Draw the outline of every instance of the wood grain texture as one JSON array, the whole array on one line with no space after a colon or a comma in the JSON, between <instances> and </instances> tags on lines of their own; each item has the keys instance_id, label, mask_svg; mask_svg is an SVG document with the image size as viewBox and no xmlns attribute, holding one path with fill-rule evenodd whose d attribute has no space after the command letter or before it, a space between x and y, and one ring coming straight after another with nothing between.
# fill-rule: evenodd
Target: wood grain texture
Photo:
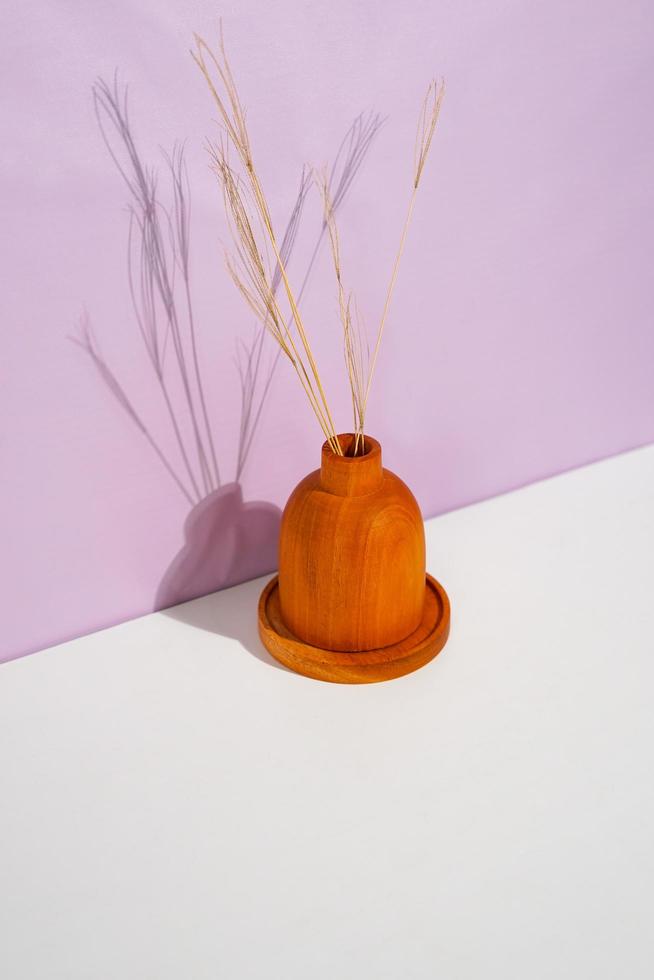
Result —
<instances>
[{"instance_id":1,"label":"wood grain texture","mask_svg":"<svg viewBox=\"0 0 654 980\"><path fill-rule=\"evenodd\" d=\"M415 632L421 622L425 603L425 551L424 526L418 504L406 485L390 471L383 468L379 442L366 436L364 456L349 457L354 440L352 433L338 436L345 455L338 456L324 443L320 469L308 475L292 492L283 514L280 533L279 568L279 604L282 621L294 637L317 648L335 651L365 651L397 644Z\"/></svg>"},{"instance_id":2,"label":"wood grain texture","mask_svg":"<svg viewBox=\"0 0 654 980\"><path fill-rule=\"evenodd\" d=\"M279 598L278 577L273 578L265 587L259 601L258 617L259 633L263 643L273 657L291 670L312 678L330 682L355 684L379 682L396 678L422 667L438 654L447 641L450 625L450 607L447 595L440 584L427 574L423 590L423 610L420 624L412 634L396 644L364 652L324 650L302 642L289 631L282 619Z\"/></svg>"}]
</instances>

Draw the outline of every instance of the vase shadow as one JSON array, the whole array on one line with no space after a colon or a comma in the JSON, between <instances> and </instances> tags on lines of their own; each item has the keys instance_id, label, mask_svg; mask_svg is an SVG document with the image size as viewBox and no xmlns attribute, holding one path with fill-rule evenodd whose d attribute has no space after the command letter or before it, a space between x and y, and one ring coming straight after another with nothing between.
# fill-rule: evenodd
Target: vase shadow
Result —
<instances>
[{"instance_id":1,"label":"vase shadow","mask_svg":"<svg viewBox=\"0 0 654 980\"><path fill-rule=\"evenodd\" d=\"M259 594L262 588L261 576L274 571L277 565L277 550L281 512L274 504L263 501L244 502L240 484L232 483L223 486L209 495L191 510L184 523L185 543L168 567L157 590L154 607L174 619L199 629L238 640L245 649L262 661L279 669L286 670L267 653L258 636L256 612ZM241 585L239 589L229 589L235 585Z\"/></svg>"}]
</instances>

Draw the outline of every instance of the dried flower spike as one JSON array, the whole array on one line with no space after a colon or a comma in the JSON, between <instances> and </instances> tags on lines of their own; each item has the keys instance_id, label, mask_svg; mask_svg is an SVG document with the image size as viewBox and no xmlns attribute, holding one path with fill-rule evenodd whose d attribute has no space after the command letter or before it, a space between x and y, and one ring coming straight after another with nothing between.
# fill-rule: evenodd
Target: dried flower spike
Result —
<instances>
[{"instance_id":1,"label":"dried flower spike","mask_svg":"<svg viewBox=\"0 0 654 980\"><path fill-rule=\"evenodd\" d=\"M283 250L278 246L269 209L254 163L245 115L225 51L221 24L220 55L214 54L204 40L196 35L196 50L191 53L206 81L219 112L226 140L211 148L213 167L220 180L236 253L226 256L227 267L233 281L256 316L273 337L294 368L327 440L335 453L342 455L325 392L293 289L288 278ZM339 241L335 218L336 200L341 192L340 184L332 201L329 178L325 172L316 178L323 198L323 227L328 234L338 290L339 311L344 341L344 351L353 408L355 438L354 455L363 450L366 410L377 359L419 186L431 145L444 94L444 81L430 83L422 106L415 143L412 190L371 359L361 318L353 296L347 294L343 283ZM353 131L352 139L365 149L376 129L362 124L362 136ZM291 314L285 317L275 294L281 282ZM234 147L243 172L241 178L228 161L228 147ZM268 249L275 260L273 274Z\"/></svg>"},{"instance_id":2,"label":"dried flower spike","mask_svg":"<svg viewBox=\"0 0 654 980\"><path fill-rule=\"evenodd\" d=\"M329 443L335 453L342 454L323 385L274 230L268 204L254 164L245 116L225 51L221 27L220 56L214 54L203 39L196 35L196 50L191 53L206 80L220 115L227 141L211 148L214 168L222 184L226 210L231 224L237 255L228 258L228 270L237 287L259 319L263 322L292 364ZM277 300L267 254L268 246L272 252L290 310L290 317L285 318ZM242 180L233 170L228 160L228 147L234 147L243 171ZM212 75L212 67L227 97L221 95Z\"/></svg>"}]
</instances>

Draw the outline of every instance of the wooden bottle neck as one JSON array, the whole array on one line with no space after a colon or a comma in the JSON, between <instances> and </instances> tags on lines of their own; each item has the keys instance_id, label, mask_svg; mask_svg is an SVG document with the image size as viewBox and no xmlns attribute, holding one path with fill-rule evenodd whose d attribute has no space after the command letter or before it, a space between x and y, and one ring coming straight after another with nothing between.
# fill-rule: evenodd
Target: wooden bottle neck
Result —
<instances>
[{"instance_id":1,"label":"wooden bottle neck","mask_svg":"<svg viewBox=\"0 0 654 980\"><path fill-rule=\"evenodd\" d=\"M381 451L381 447L378 441L365 435L363 455L352 456L356 437L351 432L337 436L344 455L340 456L333 452L328 442L323 443L321 462L321 486L327 492L342 496L355 496L368 494L376 490L381 486L383 478Z\"/></svg>"}]
</instances>

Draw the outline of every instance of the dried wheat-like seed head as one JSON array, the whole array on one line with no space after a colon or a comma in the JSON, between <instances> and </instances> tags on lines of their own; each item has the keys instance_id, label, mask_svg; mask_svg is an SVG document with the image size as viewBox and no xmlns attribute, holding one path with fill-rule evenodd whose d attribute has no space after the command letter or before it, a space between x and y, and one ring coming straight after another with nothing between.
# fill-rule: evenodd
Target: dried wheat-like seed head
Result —
<instances>
[{"instance_id":1,"label":"dried wheat-like seed head","mask_svg":"<svg viewBox=\"0 0 654 980\"><path fill-rule=\"evenodd\" d=\"M417 130L414 154L414 190L418 187L430 148L440 112L445 90L444 79L432 80L429 86L424 100Z\"/></svg>"},{"instance_id":2,"label":"dried wheat-like seed head","mask_svg":"<svg viewBox=\"0 0 654 980\"><path fill-rule=\"evenodd\" d=\"M224 202L234 242L234 254L226 254L227 269L241 295L293 365L314 412L334 452L342 454L322 383L296 298L288 277L282 248L278 245L265 195L255 167L245 114L225 51L221 25L219 54L215 54L201 37L195 36L196 48L192 55L206 81L219 113L225 139L210 148L213 167L221 183ZM445 88L443 80L430 82L421 109L415 142L412 190L371 359L362 317L352 293L347 293L343 282L340 246L330 183L326 172L313 175L322 195L324 227L327 231L337 284L339 313L343 335L345 359L352 401L355 435L354 454L363 449L366 409L376 363L418 190L438 120ZM380 123L378 117L368 120L360 117L359 130L354 126L352 138L357 148L366 147ZM281 282L290 312L285 316L276 297L277 287ZM235 150L243 175L238 174L227 159L230 146ZM346 188L338 186L335 194L345 193Z\"/></svg>"},{"instance_id":3,"label":"dried wheat-like seed head","mask_svg":"<svg viewBox=\"0 0 654 980\"><path fill-rule=\"evenodd\" d=\"M247 303L270 332L293 365L326 437L335 453L342 454L326 396L309 340L287 272L281 248L277 242L267 201L255 167L244 111L225 51L221 26L220 54L214 54L204 40L196 35L196 49L192 54L206 81L219 112L227 145L235 148L244 175L241 181L229 163L225 142L211 148L213 165L222 185L225 207L229 218L236 251L234 257L228 257L228 271ZM290 310L290 316L285 318L277 302L273 280L279 274ZM275 272L271 274L270 264L267 260L268 246L275 258Z\"/></svg>"},{"instance_id":4,"label":"dried wheat-like seed head","mask_svg":"<svg viewBox=\"0 0 654 980\"><path fill-rule=\"evenodd\" d=\"M439 81L433 80L428 87L423 103L417 129L414 154L414 173L412 190L396 256L394 262L369 370L366 382L361 415L362 425L364 424L367 404L378 355L403 252L414 209L418 189L430 149L441 107L445 89L444 79Z\"/></svg>"},{"instance_id":5,"label":"dried wheat-like seed head","mask_svg":"<svg viewBox=\"0 0 654 980\"><path fill-rule=\"evenodd\" d=\"M342 275L340 246L333 202L330 197L329 182L326 172L314 175L320 190L323 202L323 219L327 229L338 292L339 311L344 341L344 354L352 402L355 438L354 455L358 454L359 444L363 448L362 438L365 413L365 387L367 374L369 353L362 318L353 293L346 294Z\"/></svg>"}]
</instances>

